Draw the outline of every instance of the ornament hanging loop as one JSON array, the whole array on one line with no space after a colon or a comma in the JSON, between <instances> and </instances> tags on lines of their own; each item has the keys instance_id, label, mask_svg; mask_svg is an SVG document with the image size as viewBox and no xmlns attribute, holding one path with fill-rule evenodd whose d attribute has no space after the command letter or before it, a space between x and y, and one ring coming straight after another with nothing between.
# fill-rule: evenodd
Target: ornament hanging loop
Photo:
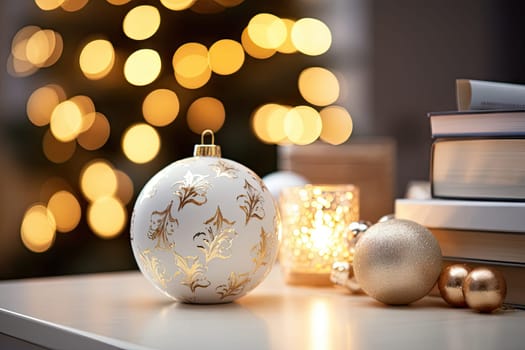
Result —
<instances>
[{"instance_id":1,"label":"ornament hanging loop","mask_svg":"<svg viewBox=\"0 0 525 350\"><path fill-rule=\"evenodd\" d=\"M212 130L210 129L205 129L201 134L201 144L204 145L206 145L205 144L204 140L206 135L210 135L211 137L211 145L214 145L215 142L214 138L214 134Z\"/></svg>"},{"instance_id":2,"label":"ornament hanging loop","mask_svg":"<svg viewBox=\"0 0 525 350\"><path fill-rule=\"evenodd\" d=\"M212 130L206 128L201 134L201 144L195 145L194 150L194 156L199 157L221 157L221 151L220 146L214 144L215 140L214 134ZM206 135L210 135L211 139L211 143L205 145L205 139Z\"/></svg>"}]
</instances>

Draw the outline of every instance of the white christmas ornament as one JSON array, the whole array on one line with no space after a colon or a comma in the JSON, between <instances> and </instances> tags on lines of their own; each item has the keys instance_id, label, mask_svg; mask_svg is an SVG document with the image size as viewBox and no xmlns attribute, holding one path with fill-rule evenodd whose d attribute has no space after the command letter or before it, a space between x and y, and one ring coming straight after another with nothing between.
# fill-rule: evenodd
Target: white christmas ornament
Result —
<instances>
[{"instance_id":1,"label":"white christmas ornament","mask_svg":"<svg viewBox=\"0 0 525 350\"><path fill-rule=\"evenodd\" d=\"M252 171L239 163L220 157L220 147L214 144L213 133L207 129L202 135L211 134L212 144L196 145L194 156L174 162L155 175L144 187L136 201L131 220L131 243L134 255L141 271L152 284L167 295L181 302L194 303L221 303L230 302L244 295L261 283L271 269L277 256L280 225L278 210L264 182Z\"/></svg>"}]
</instances>

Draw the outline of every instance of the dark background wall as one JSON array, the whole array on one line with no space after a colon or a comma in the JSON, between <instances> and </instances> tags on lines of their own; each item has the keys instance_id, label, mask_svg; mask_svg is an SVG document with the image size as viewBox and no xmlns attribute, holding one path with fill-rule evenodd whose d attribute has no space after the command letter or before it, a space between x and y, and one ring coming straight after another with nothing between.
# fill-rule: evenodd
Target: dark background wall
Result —
<instances>
[{"instance_id":1,"label":"dark background wall","mask_svg":"<svg viewBox=\"0 0 525 350\"><path fill-rule=\"evenodd\" d=\"M402 195L408 182L412 180L428 180L429 149L431 142L426 112L452 110L456 108L455 95L455 78L467 78L521 83L525 82L525 26L521 15L525 9L525 3L521 1L463 0L428 1L406 0L395 1L375 0L372 4L371 14L372 70L372 101L374 127L375 133L393 136L398 144L398 194Z\"/></svg>"}]
</instances>

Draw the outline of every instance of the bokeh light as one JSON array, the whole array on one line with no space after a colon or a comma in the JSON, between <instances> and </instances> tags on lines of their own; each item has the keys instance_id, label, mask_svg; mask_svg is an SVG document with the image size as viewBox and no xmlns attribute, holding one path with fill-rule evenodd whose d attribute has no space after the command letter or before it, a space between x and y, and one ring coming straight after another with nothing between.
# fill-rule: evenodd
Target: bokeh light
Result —
<instances>
[{"instance_id":1,"label":"bokeh light","mask_svg":"<svg viewBox=\"0 0 525 350\"><path fill-rule=\"evenodd\" d=\"M246 27L241 34L241 42L244 49L246 53L255 58L260 59L264 59L268 58L272 56L276 53L276 49L266 49L259 46L254 43L251 39L248 34L248 30Z\"/></svg>"},{"instance_id":2,"label":"bokeh light","mask_svg":"<svg viewBox=\"0 0 525 350\"><path fill-rule=\"evenodd\" d=\"M73 156L76 149L76 142L74 141L63 142L56 139L50 131L51 130L47 130L43 137L42 144L43 151L46 158L52 162L57 164L66 162Z\"/></svg>"},{"instance_id":3,"label":"bokeh light","mask_svg":"<svg viewBox=\"0 0 525 350\"><path fill-rule=\"evenodd\" d=\"M298 80L298 87L301 94L305 100L314 105L321 106L326 106L335 102L339 97L340 89L338 79L332 72L325 68L319 67L311 67L303 70L301 73Z\"/></svg>"},{"instance_id":4,"label":"bokeh light","mask_svg":"<svg viewBox=\"0 0 525 350\"><path fill-rule=\"evenodd\" d=\"M214 73L222 75L228 75L237 72L243 65L245 57L243 48L241 44L234 40L224 39L216 42L209 48L209 65Z\"/></svg>"},{"instance_id":5,"label":"bokeh light","mask_svg":"<svg viewBox=\"0 0 525 350\"><path fill-rule=\"evenodd\" d=\"M65 94L62 88L57 85L50 84L37 89L30 95L26 105L26 111L29 119L35 126L44 126L49 124L53 110L57 105L65 99Z\"/></svg>"},{"instance_id":6,"label":"bokeh light","mask_svg":"<svg viewBox=\"0 0 525 350\"><path fill-rule=\"evenodd\" d=\"M203 130L210 129L216 133L221 128L225 120L225 109L221 101L212 97L202 97L193 102L188 109L187 114L187 122L190 129L197 134L201 134Z\"/></svg>"},{"instance_id":7,"label":"bokeh light","mask_svg":"<svg viewBox=\"0 0 525 350\"><path fill-rule=\"evenodd\" d=\"M113 46L109 41L102 39L98 39L91 41L84 46L80 54L79 61L80 67L83 73L88 79L97 80L107 76L113 67L115 60L115 52Z\"/></svg>"},{"instance_id":8,"label":"bokeh light","mask_svg":"<svg viewBox=\"0 0 525 350\"><path fill-rule=\"evenodd\" d=\"M78 108L82 116L82 124L81 128L79 132L84 132L90 128L94 121L95 115L94 116L95 110L95 106L93 101L90 97L83 95L77 95L70 98L69 101L74 103Z\"/></svg>"},{"instance_id":9,"label":"bokeh light","mask_svg":"<svg viewBox=\"0 0 525 350\"><path fill-rule=\"evenodd\" d=\"M113 238L119 234L125 227L127 220L127 213L125 208L119 200L113 197L108 196L97 199L88 206L87 217L88 224L95 234L102 238L108 239Z\"/></svg>"},{"instance_id":10,"label":"bokeh light","mask_svg":"<svg viewBox=\"0 0 525 350\"><path fill-rule=\"evenodd\" d=\"M282 20L286 27L286 37L284 41L277 49L278 52L286 54L289 54L297 52L297 49L293 43L291 37L291 32L295 22L294 20L284 18L286 19L282 19Z\"/></svg>"},{"instance_id":11,"label":"bokeh light","mask_svg":"<svg viewBox=\"0 0 525 350\"><path fill-rule=\"evenodd\" d=\"M56 224L52 214L43 204L36 204L32 206L25 212L21 225L20 233L23 244L31 251L39 253L48 250L53 244L56 234Z\"/></svg>"},{"instance_id":12,"label":"bokeh light","mask_svg":"<svg viewBox=\"0 0 525 350\"><path fill-rule=\"evenodd\" d=\"M161 143L160 137L157 131L151 126L147 124L142 123L136 124L128 128L124 133L122 140L122 148L124 153L128 159L135 163L141 164L149 162L156 157L160 149Z\"/></svg>"},{"instance_id":13,"label":"bokeh light","mask_svg":"<svg viewBox=\"0 0 525 350\"><path fill-rule=\"evenodd\" d=\"M243 0L214 0L214 1L222 6L227 7L233 7L239 5L245 1Z\"/></svg>"},{"instance_id":14,"label":"bokeh light","mask_svg":"<svg viewBox=\"0 0 525 350\"><path fill-rule=\"evenodd\" d=\"M73 101L66 100L57 105L53 110L50 121L50 129L54 136L54 137L63 142L71 141L75 139L81 130L83 123L82 113L77 105Z\"/></svg>"},{"instance_id":15,"label":"bokeh light","mask_svg":"<svg viewBox=\"0 0 525 350\"><path fill-rule=\"evenodd\" d=\"M353 129L353 123L350 113L343 107L334 105L326 107L320 111L320 114L322 122L322 130L320 136L321 140L333 145L338 145L347 141L351 136Z\"/></svg>"},{"instance_id":16,"label":"bokeh light","mask_svg":"<svg viewBox=\"0 0 525 350\"><path fill-rule=\"evenodd\" d=\"M272 14L266 13L261 13L254 16L249 22L247 28L250 39L257 45L263 48L270 49L276 49L282 45L286 39L287 33L287 29L285 23L278 17Z\"/></svg>"},{"instance_id":17,"label":"bokeh light","mask_svg":"<svg viewBox=\"0 0 525 350\"><path fill-rule=\"evenodd\" d=\"M171 10L177 11L181 11L189 8L197 1L195 0L160 0L161 4L165 6L167 8Z\"/></svg>"},{"instance_id":18,"label":"bokeh light","mask_svg":"<svg viewBox=\"0 0 525 350\"><path fill-rule=\"evenodd\" d=\"M114 5L118 6L126 4L132 0L105 0L109 3L113 5Z\"/></svg>"},{"instance_id":19,"label":"bokeh light","mask_svg":"<svg viewBox=\"0 0 525 350\"><path fill-rule=\"evenodd\" d=\"M112 166L106 160L95 160L85 165L81 172L80 179L80 187L82 192L87 199L91 201L95 201L99 198L107 196L111 196L115 194L117 190L117 178Z\"/></svg>"},{"instance_id":20,"label":"bokeh light","mask_svg":"<svg viewBox=\"0 0 525 350\"><path fill-rule=\"evenodd\" d=\"M148 94L144 100L142 106L143 115L145 120L152 125L157 126L166 126L175 120L179 112L180 106L179 100L177 94L171 90L167 89L156 89Z\"/></svg>"},{"instance_id":21,"label":"bokeh light","mask_svg":"<svg viewBox=\"0 0 525 350\"><path fill-rule=\"evenodd\" d=\"M123 23L123 32L130 38L136 40L143 40L149 38L155 34L159 27L161 19L160 14L156 7L149 5L141 5L130 10L125 17Z\"/></svg>"},{"instance_id":22,"label":"bokeh light","mask_svg":"<svg viewBox=\"0 0 525 350\"><path fill-rule=\"evenodd\" d=\"M63 43L61 35L51 30L48 29L44 30L38 30L30 36L25 44L25 54L28 62L37 67L48 67L55 63L61 56L63 48Z\"/></svg>"},{"instance_id":23,"label":"bokeh light","mask_svg":"<svg viewBox=\"0 0 525 350\"><path fill-rule=\"evenodd\" d=\"M151 83L159 76L161 69L161 59L159 54L155 50L149 49L140 49L131 54L127 59L124 66L124 75L127 81L132 85L141 86L147 85Z\"/></svg>"},{"instance_id":24,"label":"bokeh light","mask_svg":"<svg viewBox=\"0 0 525 350\"><path fill-rule=\"evenodd\" d=\"M319 20L314 18L302 18L294 24L291 32L291 36L293 44L297 49L300 52L306 55L317 56L326 52L331 47L332 37L330 30L326 24Z\"/></svg>"},{"instance_id":25,"label":"bokeh light","mask_svg":"<svg viewBox=\"0 0 525 350\"><path fill-rule=\"evenodd\" d=\"M319 113L311 107L307 106L298 106L293 108L286 114L284 122L284 130L287 136L290 140L292 142L299 145L305 145L314 142L320 135L322 128L322 122Z\"/></svg>"},{"instance_id":26,"label":"bokeh light","mask_svg":"<svg viewBox=\"0 0 525 350\"><path fill-rule=\"evenodd\" d=\"M50 11L56 9L61 6L64 2L64 0L34 0L36 5L42 10L45 11Z\"/></svg>"},{"instance_id":27,"label":"bokeh light","mask_svg":"<svg viewBox=\"0 0 525 350\"><path fill-rule=\"evenodd\" d=\"M73 12L81 10L88 2L88 0L65 0L61 5L62 9L68 12Z\"/></svg>"},{"instance_id":28,"label":"bokeh light","mask_svg":"<svg viewBox=\"0 0 525 350\"><path fill-rule=\"evenodd\" d=\"M131 178L124 172L120 170L115 170L115 174L117 178L117 191L114 197L118 198L121 203L125 205L129 203L132 200L134 192L134 186Z\"/></svg>"},{"instance_id":29,"label":"bokeh light","mask_svg":"<svg viewBox=\"0 0 525 350\"><path fill-rule=\"evenodd\" d=\"M56 230L60 232L69 232L75 229L79 224L81 217L81 207L76 197L70 192L62 190L63 191L56 192L49 200L47 207L52 213L56 223Z\"/></svg>"},{"instance_id":30,"label":"bokeh light","mask_svg":"<svg viewBox=\"0 0 525 350\"><path fill-rule=\"evenodd\" d=\"M172 60L172 64L177 82L182 86L189 89L196 89L202 87L209 81L212 72L209 63L209 56L208 49L202 44L193 42L189 42L179 47L174 54Z\"/></svg>"},{"instance_id":31,"label":"bokeh light","mask_svg":"<svg viewBox=\"0 0 525 350\"><path fill-rule=\"evenodd\" d=\"M284 120L286 115L290 109L290 107L272 103L268 103L258 108L252 116L252 127L257 137L265 143L274 144L282 142L286 139L286 134L284 130Z\"/></svg>"},{"instance_id":32,"label":"bokeh light","mask_svg":"<svg viewBox=\"0 0 525 350\"><path fill-rule=\"evenodd\" d=\"M94 116L93 121L90 127L85 131L81 133L77 136L77 141L79 145L85 149L90 151L98 149L102 147L106 143L109 138L110 134L110 124L106 117L100 112L96 112L89 114Z\"/></svg>"}]
</instances>

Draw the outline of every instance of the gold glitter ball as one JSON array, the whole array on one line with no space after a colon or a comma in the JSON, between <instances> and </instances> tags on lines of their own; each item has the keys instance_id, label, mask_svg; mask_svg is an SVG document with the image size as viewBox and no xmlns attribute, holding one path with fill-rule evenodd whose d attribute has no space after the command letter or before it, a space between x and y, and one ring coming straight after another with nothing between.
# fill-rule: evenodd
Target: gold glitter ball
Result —
<instances>
[{"instance_id":1,"label":"gold glitter ball","mask_svg":"<svg viewBox=\"0 0 525 350\"><path fill-rule=\"evenodd\" d=\"M436 282L440 274L442 265L442 256L439 243L428 229L421 225L408 220L394 219L378 223L369 228L356 245L356 251L353 263L355 276L362 289L369 295L381 302L392 305L402 305L411 303L418 300L428 294Z\"/></svg>"}]
</instances>

